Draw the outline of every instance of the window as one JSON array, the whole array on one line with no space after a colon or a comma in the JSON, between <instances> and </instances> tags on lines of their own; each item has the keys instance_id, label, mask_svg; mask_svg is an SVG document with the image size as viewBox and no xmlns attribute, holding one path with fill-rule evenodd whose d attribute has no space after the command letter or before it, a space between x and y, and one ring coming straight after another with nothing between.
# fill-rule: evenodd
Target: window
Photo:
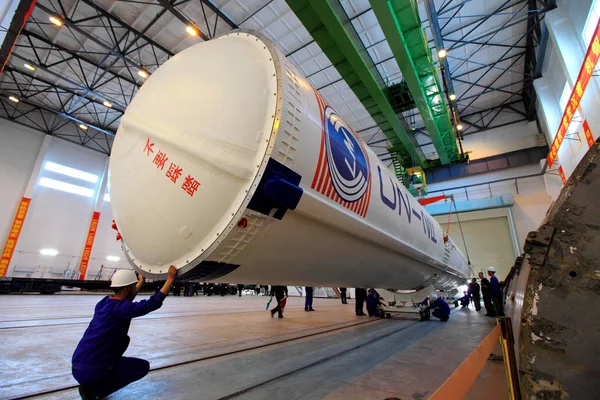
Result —
<instances>
[{"instance_id":1,"label":"window","mask_svg":"<svg viewBox=\"0 0 600 400\"><path fill-rule=\"evenodd\" d=\"M582 35L586 49L589 45L600 17L600 0L594 0L591 7L587 20L584 26L584 29Z\"/></svg>"},{"instance_id":2,"label":"window","mask_svg":"<svg viewBox=\"0 0 600 400\"><path fill-rule=\"evenodd\" d=\"M562 115L567 106L572 92L572 88L570 86L568 82L566 82L562 93L559 101L561 113L560 118L562 118ZM570 124L568 129L568 133L572 134L577 132L583 121L581 115L577 109L573 115L572 120Z\"/></svg>"},{"instance_id":3,"label":"window","mask_svg":"<svg viewBox=\"0 0 600 400\"><path fill-rule=\"evenodd\" d=\"M60 181L44 177L42 177L39 182L39 185L53 189L83 196L90 198L94 196L94 190Z\"/></svg>"},{"instance_id":4,"label":"window","mask_svg":"<svg viewBox=\"0 0 600 400\"><path fill-rule=\"evenodd\" d=\"M78 170L74 168L69 167L59 164L53 162L47 161L45 164L44 169L50 171L78 179L93 183L97 183L98 179L98 176L93 174Z\"/></svg>"}]
</instances>

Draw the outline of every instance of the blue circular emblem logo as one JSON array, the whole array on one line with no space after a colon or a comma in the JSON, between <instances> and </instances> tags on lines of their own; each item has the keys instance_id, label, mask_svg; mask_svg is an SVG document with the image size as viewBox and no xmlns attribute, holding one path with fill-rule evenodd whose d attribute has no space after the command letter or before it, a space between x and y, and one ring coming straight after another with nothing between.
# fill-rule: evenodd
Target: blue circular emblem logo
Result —
<instances>
[{"instance_id":1,"label":"blue circular emblem logo","mask_svg":"<svg viewBox=\"0 0 600 400\"><path fill-rule=\"evenodd\" d=\"M366 192L368 188L369 178L369 167L366 156L360 144L351 132L350 128L346 125L333 109L329 107L325 107L324 129L326 134L326 150L330 174L333 185L338 195L346 202L354 202L360 200Z\"/></svg>"}]
</instances>

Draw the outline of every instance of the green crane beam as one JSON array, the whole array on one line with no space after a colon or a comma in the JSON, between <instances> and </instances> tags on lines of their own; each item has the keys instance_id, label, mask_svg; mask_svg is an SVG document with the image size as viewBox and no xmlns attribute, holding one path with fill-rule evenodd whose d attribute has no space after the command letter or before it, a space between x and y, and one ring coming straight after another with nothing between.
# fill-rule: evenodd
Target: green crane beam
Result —
<instances>
[{"instance_id":1,"label":"green crane beam","mask_svg":"<svg viewBox=\"0 0 600 400\"><path fill-rule=\"evenodd\" d=\"M454 128L449 111L444 100L444 95L425 35L422 28L417 6L415 0L370 0L371 5L397 62L438 154L442 164L448 164L462 159L457 147Z\"/></svg>"},{"instance_id":2,"label":"green crane beam","mask_svg":"<svg viewBox=\"0 0 600 400\"><path fill-rule=\"evenodd\" d=\"M413 135L408 133L395 111L387 95L387 89L367 51L358 36L346 14L337 0L285 0L305 27L376 122L391 144L388 150L392 153L398 153L402 160L402 164L407 166L418 165L427 166L427 161Z\"/></svg>"}]
</instances>

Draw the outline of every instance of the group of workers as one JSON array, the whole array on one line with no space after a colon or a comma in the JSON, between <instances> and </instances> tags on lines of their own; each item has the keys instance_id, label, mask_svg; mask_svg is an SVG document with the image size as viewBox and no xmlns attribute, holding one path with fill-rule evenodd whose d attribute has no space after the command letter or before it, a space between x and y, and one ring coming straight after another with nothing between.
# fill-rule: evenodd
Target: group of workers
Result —
<instances>
[{"instance_id":1,"label":"group of workers","mask_svg":"<svg viewBox=\"0 0 600 400\"><path fill-rule=\"evenodd\" d=\"M137 302L133 301L145 282L143 275L137 276L133 270L119 270L112 276L111 287L114 291L114 295L105 297L96 305L94 315L72 357L72 374L79 384L79 393L83 399L101 399L133 382L143 378L149 371L150 366L148 361L137 358L123 356L129 345L130 340L128 333L132 319L145 315L160 308L174 283L178 272L175 266L171 266L168 271L168 277L160 289L148 299ZM503 316L501 286L496 276L494 267L488 267L489 280L479 273L484 303L488 316ZM368 316L387 317L382 299L376 289L355 288L356 316L364 316L363 308L365 301ZM421 320L428 320L431 314L442 321L448 321L450 314L450 309L447 303L435 294L431 294L420 305ZM277 304L270 312L272 318L276 314L282 319L288 292L287 286L271 286L270 295L276 299ZM479 285L474 277L465 298L461 299L461 305L470 300L475 302L477 310L480 310ZM313 311L313 287L306 287L305 312ZM346 288L340 288L342 303L347 305ZM244 285L238 285L239 296ZM193 285L190 293L194 294Z\"/></svg>"},{"instance_id":2,"label":"group of workers","mask_svg":"<svg viewBox=\"0 0 600 400\"><path fill-rule=\"evenodd\" d=\"M491 278L488 280L481 271L478 275L481 285L477 284L477 278L472 278L472 281L468 285L468 289L464 292L464 296L454 302L457 307L459 303L463 308L468 307L471 302L474 304L476 311L481 311L481 293L483 296L484 306L486 310L485 316L495 317L498 316L504 316L502 294L502 288L500 283L495 275L496 271L494 267L490 266L487 270L487 274Z\"/></svg>"}]
</instances>

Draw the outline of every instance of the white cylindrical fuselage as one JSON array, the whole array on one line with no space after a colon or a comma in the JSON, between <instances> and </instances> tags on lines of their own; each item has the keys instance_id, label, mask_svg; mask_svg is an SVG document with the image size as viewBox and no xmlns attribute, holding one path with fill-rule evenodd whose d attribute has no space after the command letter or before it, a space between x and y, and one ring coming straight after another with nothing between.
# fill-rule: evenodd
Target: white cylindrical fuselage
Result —
<instances>
[{"instance_id":1,"label":"white cylindrical fuselage","mask_svg":"<svg viewBox=\"0 0 600 400\"><path fill-rule=\"evenodd\" d=\"M369 148L271 43L253 32L234 32L189 48L167 61L146 81L125 112L114 143L110 167L111 203L126 255L136 269L156 279L165 276L169 264L175 265L183 277L218 282L326 286L416 288L431 284L441 289L463 284L470 272L464 256L450 239L445 244L441 227L418 203Z\"/></svg>"}]
</instances>

